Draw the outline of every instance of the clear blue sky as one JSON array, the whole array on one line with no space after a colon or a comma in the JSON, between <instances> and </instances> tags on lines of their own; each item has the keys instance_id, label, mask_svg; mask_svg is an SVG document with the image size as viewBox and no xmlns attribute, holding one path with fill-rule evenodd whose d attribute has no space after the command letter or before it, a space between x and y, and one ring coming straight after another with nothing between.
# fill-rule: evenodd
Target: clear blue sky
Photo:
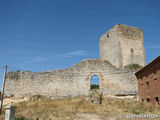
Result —
<instances>
[{"instance_id":1,"label":"clear blue sky","mask_svg":"<svg viewBox=\"0 0 160 120\"><path fill-rule=\"evenodd\" d=\"M137 27L142 28L144 33L145 50L147 63L159 55L160 51L160 0L0 0L0 65L4 65L6 64L18 68L26 70L34 71L38 72L39 71L61 69L69 67L77 63L83 59L90 58L99 58L99 37L107 31L113 26L118 23L124 24Z\"/></svg>"},{"instance_id":2,"label":"clear blue sky","mask_svg":"<svg viewBox=\"0 0 160 120\"><path fill-rule=\"evenodd\" d=\"M90 85L97 84L95 85L99 85L99 77L97 75L93 75L90 80Z\"/></svg>"}]
</instances>

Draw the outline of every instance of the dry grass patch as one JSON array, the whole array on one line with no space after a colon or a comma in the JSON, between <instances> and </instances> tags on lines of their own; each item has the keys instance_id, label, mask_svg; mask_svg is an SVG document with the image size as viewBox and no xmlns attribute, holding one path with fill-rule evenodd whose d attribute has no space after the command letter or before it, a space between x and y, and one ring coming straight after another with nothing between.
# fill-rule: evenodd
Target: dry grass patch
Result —
<instances>
[{"instance_id":1,"label":"dry grass patch","mask_svg":"<svg viewBox=\"0 0 160 120\"><path fill-rule=\"evenodd\" d=\"M38 117L39 119L43 119L66 120L72 120L79 114L91 114L95 115L95 114L100 116L103 118L118 116L123 113L124 114L131 114L150 113L159 114L159 108L156 107L151 104L142 102L137 102L130 99L124 99L108 98L104 98L102 104L94 104L90 101L89 101L87 97L73 98L59 99L53 100L42 97L42 98L33 98L26 102L17 103L16 106L17 106L16 113L16 117L21 116L26 116L24 117L29 118L35 119Z\"/></svg>"}]
</instances>

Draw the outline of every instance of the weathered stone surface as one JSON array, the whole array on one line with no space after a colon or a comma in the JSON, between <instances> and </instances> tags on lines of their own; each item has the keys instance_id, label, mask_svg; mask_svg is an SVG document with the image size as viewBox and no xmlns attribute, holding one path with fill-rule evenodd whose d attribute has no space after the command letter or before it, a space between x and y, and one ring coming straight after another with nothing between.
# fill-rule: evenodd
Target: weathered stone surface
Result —
<instances>
[{"instance_id":1,"label":"weathered stone surface","mask_svg":"<svg viewBox=\"0 0 160 120\"><path fill-rule=\"evenodd\" d=\"M11 72L7 74L6 87L6 93L4 94L8 95L12 94L16 96L21 96L30 95L41 94L39 95L49 96L53 98L58 98L79 96L88 95L90 90L90 78L94 75L98 75L100 79L99 78L99 83L100 91L101 91L105 94L122 94L120 93L127 94L132 92L130 91L137 91L137 82L133 71L123 70L124 69L119 69L114 66L107 61L102 61L98 59L86 59L88 60L84 60L68 69L52 71L48 72L35 73L31 72L22 72L24 71Z\"/></svg>"},{"instance_id":2,"label":"weathered stone surface","mask_svg":"<svg viewBox=\"0 0 160 120\"><path fill-rule=\"evenodd\" d=\"M102 36L100 38L100 59L109 61L109 62L119 68L122 68L130 64L138 64L142 66L146 65L145 61L144 42L143 38L143 34L142 29L125 25L121 24L120 24L115 25L115 26Z\"/></svg>"}]
</instances>

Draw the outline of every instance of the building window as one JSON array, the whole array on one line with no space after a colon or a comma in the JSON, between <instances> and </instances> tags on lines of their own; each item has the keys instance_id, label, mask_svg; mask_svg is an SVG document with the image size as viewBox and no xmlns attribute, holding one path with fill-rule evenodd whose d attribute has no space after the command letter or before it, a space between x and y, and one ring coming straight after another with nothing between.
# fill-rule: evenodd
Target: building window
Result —
<instances>
[{"instance_id":1,"label":"building window","mask_svg":"<svg viewBox=\"0 0 160 120\"><path fill-rule=\"evenodd\" d=\"M109 35L107 33L107 38L109 38Z\"/></svg>"},{"instance_id":2,"label":"building window","mask_svg":"<svg viewBox=\"0 0 160 120\"><path fill-rule=\"evenodd\" d=\"M149 87L149 82L150 81L146 82L147 86L148 89Z\"/></svg>"},{"instance_id":3,"label":"building window","mask_svg":"<svg viewBox=\"0 0 160 120\"><path fill-rule=\"evenodd\" d=\"M146 102L150 102L150 98L148 98L147 97Z\"/></svg>"},{"instance_id":4,"label":"building window","mask_svg":"<svg viewBox=\"0 0 160 120\"><path fill-rule=\"evenodd\" d=\"M157 78L154 78L154 80L157 80Z\"/></svg>"},{"instance_id":5,"label":"building window","mask_svg":"<svg viewBox=\"0 0 160 120\"><path fill-rule=\"evenodd\" d=\"M159 101L158 97L155 97L156 105L159 106Z\"/></svg>"},{"instance_id":6,"label":"building window","mask_svg":"<svg viewBox=\"0 0 160 120\"><path fill-rule=\"evenodd\" d=\"M99 89L99 77L97 75L93 75L90 80L90 89Z\"/></svg>"}]
</instances>

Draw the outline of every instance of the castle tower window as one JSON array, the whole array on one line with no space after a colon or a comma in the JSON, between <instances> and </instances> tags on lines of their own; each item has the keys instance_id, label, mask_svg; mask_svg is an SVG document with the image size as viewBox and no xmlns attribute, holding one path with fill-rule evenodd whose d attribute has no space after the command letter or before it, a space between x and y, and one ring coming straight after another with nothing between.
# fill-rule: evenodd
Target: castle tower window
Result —
<instances>
[{"instance_id":1,"label":"castle tower window","mask_svg":"<svg viewBox=\"0 0 160 120\"><path fill-rule=\"evenodd\" d=\"M97 75L93 75L90 80L90 89L99 89L99 77Z\"/></svg>"},{"instance_id":2,"label":"castle tower window","mask_svg":"<svg viewBox=\"0 0 160 120\"><path fill-rule=\"evenodd\" d=\"M133 48L131 48L131 52L133 55L134 51Z\"/></svg>"}]
</instances>

